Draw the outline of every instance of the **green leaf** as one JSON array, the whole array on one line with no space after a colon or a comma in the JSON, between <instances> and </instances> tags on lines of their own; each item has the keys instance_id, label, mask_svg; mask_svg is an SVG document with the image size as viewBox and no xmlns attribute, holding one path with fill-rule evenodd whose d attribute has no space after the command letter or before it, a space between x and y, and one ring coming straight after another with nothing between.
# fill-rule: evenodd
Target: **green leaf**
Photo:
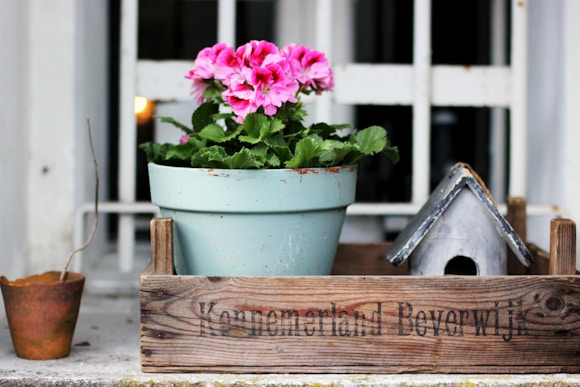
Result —
<instances>
[{"instance_id":1,"label":"green leaf","mask_svg":"<svg viewBox=\"0 0 580 387\"><path fill-rule=\"evenodd\" d=\"M277 134L264 139L264 144L270 147L282 147L289 148L288 144L284 138L282 134Z\"/></svg>"},{"instance_id":2,"label":"green leaf","mask_svg":"<svg viewBox=\"0 0 580 387\"><path fill-rule=\"evenodd\" d=\"M282 164L280 158L275 154L269 154L267 158L266 158L264 162L264 166L270 168L280 168Z\"/></svg>"},{"instance_id":3,"label":"green leaf","mask_svg":"<svg viewBox=\"0 0 580 387\"><path fill-rule=\"evenodd\" d=\"M379 126L372 126L359 132L355 133L355 141L362 155L369 155L381 152L389 157L395 165L399 160L399 155L398 148L391 146L385 129ZM360 157L354 159L355 163L359 161Z\"/></svg>"},{"instance_id":4,"label":"green leaf","mask_svg":"<svg viewBox=\"0 0 580 387\"><path fill-rule=\"evenodd\" d=\"M166 161L175 160L186 160L190 159L197 150L187 144L177 144L168 148L167 152L165 154L164 158Z\"/></svg>"},{"instance_id":5,"label":"green leaf","mask_svg":"<svg viewBox=\"0 0 580 387\"><path fill-rule=\"evenodd\" d=\"M239 136L239 140L245 142L252 144L258 144L273 135L283 130L285 126L279 119L271 118L262 113L252 113L247 115L243 124L243 131L246 135Z\"/></svg>"},{"instance_id":6,"label":"green leaf","mask_svg":"<svg viewBox=\"0 0 580 387\"><path fill-rule=\"evenodd\" d=\"M146 152L147 160L146 161L164 165L183 166L187 166L187 160L189 159L188 152L190 152L189 147L183 144L176 144L166 143L162 144L150 142L139 144L139 148Z\"/></svg>"},{"instance_id":7,"label":"green leaf","mask_svg":"<svg viewBox=\"0 0 580 387\"><path fill-rule=\"evenodd\" d=\"M312 129L306 127L299 121L288 121L284 129L284 136L288 138L295 138L300 139L308 136Z\"/></svg>"},{"instance_id":8,"label":"green leaf","mask_svg":"<svg viewBox=\"0 0 580 387\"><path fill-rule=\"evenodd\" d=\"M269 125L267 117L263 114L257 113L252 113L247 115L242 126L244 135L239 136L240 141L243 141L248 143L253 144L259 143L262 139L262 133L267 132Z\"/></svg>"},{"instance_id":9,"label":"green leaf","mask_svg":"<svg viewBox=\"0 0 580 387\"><path fill-rule=\"evenodd\" d=\"M224 131L224 128L216 123L211 123L202 129L199 133L200 138L204 139L218 143L223 143L228 141L237 136L239 130L236 132L228 132Z\"/></svg>"},{"instance_id":10,"label":"green leaf","mask_svg":"<svg viewBox=\"0 0 580 387\"><path fill-rule=\"evenodd\" d=\"M147 142L139 145L139 148L145 151L146 153L146 157L148 162L157 162L159 159L160 149L162 145L158 143L151 142Z\"/></svg>"},{"instance_id":11,"label":"green leaf","mask_svg":"<svg viewBox=\"0 0 580 387\"><path fill-rule=\"evenodd\" d=\"M275 151L273 147L270 146L265 143L261 143L254 147L250 150L255 159L263 162L263 168L278 168L282 165L280 159Z\"/></svg>"},{"instance_id":12,"label":"green leaf","mask_svg":"<svg viewBox=\"0 0 580 387\"><path fill-rule=\"evenodd\" d=\"M333 166L340 165L345 158L352 152L360 154L357 150L357 146L352 143L345 143L341 141L337 140L325 140L322 146L323 150L318 158L323 166Z\"/></svg>"},{"instance_id":13,"label":"green leaf","mask_svg":"<svg viewBox=\"0 0 580 387\"><path fill-rule=\"evenodd\" d=\"M198 150L206 147L207 145L207 140L205 139L199 138L198 136L192 135L194 136L190 136L187 143L191 146L197 151Z\"/></svg>"},{"instance_id":14,"label":"green leaf","mask_svg":"<svg viewBox=\"0 0 580 387\"><path fill-rule=\"evenodd\" d=\"M225 161L229 168L234 169L257 169L263 167L263 161L249 150L247 148L243 148L238 152L234 153L233 155L228 157Z\"/></svg>"},{"instance_id":15,"label":"green leaf","mask_svg":"<svg viewBox=\"0 0 580 387\"><path fill-rule=\"evenodd\" d=\"M285 127L285 125L281 120L277 119L272 119L270 122L267 133L264 133L264 138L266 138L278 133L282 131Z\"/></svg>"},{"instance_id":16,"label":"green leaf","mask_svg":"<svg viewBox=\"0 0 580 387\"><path fill-rule=\"evenodd\" d=\"M310 131L326 139L333 136L337 136L337 133L342 129L351 128L351 125L346 124L342 125L331 125L324 123L317 123L310 126Z\"/></svg>"},{"instance_id":17,"label":"green leaf","mask_svg":"<svg viewBox=\"0 0 580 387\"><path fill-rule=\"evenodd\" d=\"M211 124L215 122L213 116L218 113L219 109L218 105L214 103L207 102L202 104L196 109L192 115L192 125L194 131L199 131Z\"/></svg>"},{"instance_id":18,"label":"green leaf","mask_svg":"<svg viewBox=\"0 0 580 387\"><path fill-rule=\"evenodd\" d=\"M304 105L300 102L295 103L285 102L277 111L274 117L278 118L283 122L289 123L292 122L302 122L307 115L307 113L303 106Z\"/></svg>"},{"instance_id":19,"label":"green leaf","mask_svg":"<svg viewBox=\"0 0 580 387\"><path fill-rule=\"evenodd\" d=\"M215 145L202 149L192 156L191 161L191 167L200 167L226 169L256 169L263 168L264 164L263 159L265 157L252 153L252 151L246 148L243 148L239 151L231 155L230 156L222 146Z\"/></svg>"},{"instance_id":20,"label":"green leaf","mask_svg":"<svg viewBox=\"0 0 580 387\"><path fill-rule=\"evenodd\" d=\"M356 143L359 147L360 152L365 155L368 155L381 152L383 151L387 144L387 133L385 129L379 126L372 126L354 133Z\"/></svg>"},{"instance_id":21,"label":"green leaf","mask_svg":"<svg viewBox=\"0 0 580 387\"><path fill-rule=\"evenodd\" d=\"M385 154L390 158L393 163L393 164L397 164L399 161L399 154L398 147L396 147L390 146L390 142L389 141L387 146L383 152Z\"/></svg>"},{"instance_id":22,"label":"green leaf","mask_svg":"<svg viewBox=\"0 0 580 387\"><path fill-rule=\"evenodd\" d=\"M160 120L160 122L167 123L171 124L180 129L186 133L190 134L193 133L193 130L180 122L171 117L160 116L156 116L154 117Z\"/></svg>"},{"instance_id":23,"label":"green leaf","mask_svg":"<svg viewBox=\"0 0 580 387\"><path fill-rule=\"evenodd\" d=\"M195 168L195 167L204 168L217 168L219 169L228 168L227 164L223 160L228 157L227 153L223 147L216 145L201 149L191 157L191 166Z\"/></svg>"},{"instance_id":24,"label":"green leaf","mask_svg":"<svg viewBox=\"0 0 580 387\"><path fill-rule=\"evenodd\" d=\"M314 167L318 166L318 157L323 150L321 146L322 140L317 136L313 135L302 139L297 143L293 158L284 163L287 168L295 168Z\"/></svg>"},{"instance_id":25,"label":"green leaf","mask_svg":"<svg viewBox=\"0 0 580 387\"><path fill-rule=\"evenodd\" d=\"M231 109L220 110L220 105L224 103L221 93L224 87L220 82L216 81L209 84L204 96L213 100L197 107L191 117L192 129L170 117L158 117L162 122L171 124L190 135L186 144L168 144L146 143L139 146L146 152L148 161L168 165L214 168L258 169L273 168L327 167L358 163L362 157L382 152L395 163L399 160L398 148L391 146L385 129L378 126L372 126L363 130L342 130L353 126L347 124L341 125L317 123L305 128L303 122L306 112L301 103L283 103L274 116L266 116L262 108L256 112L247 115L243 124L237 123Z\"/></svg>"},{"instance_id":26,"label":"green leaf","mask_svg":"<svg viewBox=\"0 0 580 387\"><path fill-rule=\"evenodd\" d=\"M264 143L268 148L269 152L276 157L278 161L278 165L281 165L292 158L293 156L288 144L284 138L282 134L277 134L272 136L265 139Z\"/></svg>"}]
</instances>

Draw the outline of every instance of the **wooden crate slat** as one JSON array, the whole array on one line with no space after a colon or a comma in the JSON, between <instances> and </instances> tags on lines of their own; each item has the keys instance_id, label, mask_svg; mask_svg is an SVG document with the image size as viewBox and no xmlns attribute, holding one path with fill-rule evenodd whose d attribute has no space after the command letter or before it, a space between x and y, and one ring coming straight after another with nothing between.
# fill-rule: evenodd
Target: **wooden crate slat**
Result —
<instances>
[{"instance_id":1,"label":"wooden crate slat","mask_svg":"<svg viewBox=\"0 0 580 387\"><path fill-rule=\"evenodd\" d=\"M155 274L166 274L170 275L174 273L173 258L173 223L171 218L156 218L151 221L150 226L152 272Z\"/></svg>"},{"instance_id":2,"label":"wooden crate slat","mask_svg":"<svg viewBox=\"0 0 580 387\"><path fill-rule=\"evenodd\" d=\"M390 243L348 244L339 246L331 277L210 277L173 275L172 221L168 218L152 220L152 260L140 278L141 324L141 365L144 372L314 373L535 373L580 372L580 276L575 275L575 223L560 218L552 222L549 254L532 244L528 244L536 261L529 270L509 272L516 275L493 277L419 277L407 276L407 266L394 268L385 258ZM525 201L512 201L511 222L520 223L519 232L526 232L521 219L525 214Z\"/></svg>"},{"instance_id":3,"label":"wooden crate slat","mask_svg":"<svg viewBox=\"0 0 580 387\"><path fill-rule=\"evenodd\" d=\"M520 197L511 197L507 199L507 212L506 219L520 238L525 244L527 241L527 199ZM522 265L513 252L508 249L508 273L521 275L529 273L529 269Z\"/></svg>"},{"instance_id":4,"label":"wooden crate slat","mask_svg":"<svg viewBox=\"0 0 580 387\"><path fill-rule=\"evenodd\" d=\"M333 266L331 275L408 275L408 261L397 267L393 266L386 258L386 254L391 245L390 241L380 243L357 243L339 244Z\"/></svg>"},{"instance_id":5,"label":"wooden crate slat","mask_svg":"<svg viewBox=\"0 0 580 387\"><path fill-rule=\"evenodd\" d=\"M232 372L413 372L580 372L580 282L578 277L531 276L479 277L337 276L315 277L215 277L145 275L141 277L141 358L143 370L149 372L198 371L211 369Z\"/></svg>"},{"instance_id":6,"label":"wooden crate slat","mask_svg":"<svg viewBox=\"0 0 580 387\"><path fill-rule=\"evenodd\" d=\"M550 244L550 259L549 274L554 275L568 275L575 274L576 270L576 230L575 223L569 219L554 219L551 221Z\"/></svg>"},{"instance_id":7,"label":"wooden crate slat","mask_svg":"<svg viewBox=\"0 0 580 387\"><path fill-rule=\"evenodd\" d=\"M520 197L511 197L507 199L507 214L506 219L510 224L523 242L526 243L527 241L527 202L526 198Z\"/></svg>"}]
</instances>

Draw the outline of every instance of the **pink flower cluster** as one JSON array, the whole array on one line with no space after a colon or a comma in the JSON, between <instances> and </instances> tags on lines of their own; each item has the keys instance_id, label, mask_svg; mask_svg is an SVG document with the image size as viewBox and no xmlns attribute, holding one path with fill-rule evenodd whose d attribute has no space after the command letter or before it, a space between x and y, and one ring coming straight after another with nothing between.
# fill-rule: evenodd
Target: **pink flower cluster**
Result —
<instances>
[{"instance_id":1,"label":"pink flower cluster","mask_svg":"<svg viewBox=\"0 0 580 387\"><path fill-rule=\"evenodd\" d=\"M303 45L292 44L280 49L271 42L254 40L235 49L222 42L200 51L195 60L195 67L184 76L192 81L191 96L200 103L212 99L203 97L208 88L215 87L221 91L221 98L230 105L238 123L242 123L247 114L255 112L262 106L266 115L273 116L285 102L296 103L298 94L314 92L318 94L333 88L333 73L324 54Z\"/></svg>"}]
</instances>

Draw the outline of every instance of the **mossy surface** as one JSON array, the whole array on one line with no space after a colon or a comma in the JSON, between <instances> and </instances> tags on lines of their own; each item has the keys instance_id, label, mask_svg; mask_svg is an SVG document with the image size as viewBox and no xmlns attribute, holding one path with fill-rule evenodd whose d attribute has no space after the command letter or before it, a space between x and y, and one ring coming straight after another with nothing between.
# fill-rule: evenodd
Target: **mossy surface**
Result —
<instances>
[{"instance_id":1,"label":"mossy surface","mask_svg":"<svg viewBox=\"0 0 580 387\"><path fill-rule=\"evenodd\" d=\"M510 376L500 377L482 378L485 380L470 380L456 381L434 382L418 381L414 382L411 377L406 381L397 381L382 383L359 376L353 377L347 375L344 381L335 381L326 383L322 382L314 382L297 380L294 382L276 382L269 380L261 380L260 376L242 381L217 381L217 380L198 382L193 382L177 380L172 381L168 380L162 381L125 379L115 384L115 387L342 387L364 387L368 386L375 387L383 386L402 387L505 387L517 386L534 387L565 387L578 386L578 384L570 383L563 381L545 381L531 382L527 381L514 383Z\"/></svg>"}]
</instances>

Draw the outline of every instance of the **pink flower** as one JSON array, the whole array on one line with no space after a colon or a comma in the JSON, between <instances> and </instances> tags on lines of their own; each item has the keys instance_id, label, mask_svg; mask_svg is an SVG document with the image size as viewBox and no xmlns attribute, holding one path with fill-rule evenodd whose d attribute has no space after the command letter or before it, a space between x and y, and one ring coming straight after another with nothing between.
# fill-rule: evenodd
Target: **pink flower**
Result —
<instances>
[{"instance_id":1,"label":"pink flower","mask_svg":"<svg viewBox=\"0 0 580 387\"><path fill-rule=\"evenodd\" d=\"M227 47L226 49L222 50L219 54L216 59L215 78L223 82L227 82L229 78L237 74L240 74L242 69L241 62L240 58L236 55L232 47Z\"/></svg>"},{"instance_id":2,"label":"pink flower","mask_svg":"<svg viewBox=\"0 0 580 387\"><path fill-rule=\"evenodd\" d=\"M294 75L301 85L301 90L307 91L310 88L319 94L323 91L331 90L334 86L333 75L332 71L324 54L321 51L311 50L307 47L302 45L291 44L282 49L282 54L287 57L291 68Z\"/></svg>"},{"instance_id":3,"label":"pink flower","mask_svg":"<svg viewBox=\"0 0 580 387\"><path fill-rule=\"evenodd\" d=\"M230 86L227 90L222 93L222 96L227 103L232 107L232 110L237 117L236 122L243 123L244 120L247 114L257 111L258 107L255 103L255 91L251 86L245 83L237 83Z\"/></svg>"},{"instance_id":4,"label":"pink flower","mask_svg":"<svg viewBox=\"0 0 580 387\"><path fill-rule=\"evenodd\" d=\"M279 51L275 44L267 41L259 41L253 40L240 47L236 50L236 54L239 58L244 66L249 67L254 67L261 66L269 55L275 55L279 54Z\"/></svg>"},{"instance_id":5,"label":"pink flower","mask_svg":"<svg viewBox=\"0 0 580 387\"><path fill-rule=\"evenodd\" d=\"M197 75L195 69L188 72L185 76L186 79L191 79L192 81L191 89L190 94L198 103L202 103L204 99L203 100L203 95L205 91L209 85L209 81L204 79Z\"/></svg>"},{"instance_id":6,"label":"pink flower","mask_svg":"<svg viewBox=\"0 0 580 387\"><path fill-rule=\"evenodd\" d=\"M214 46L202 49L198 54L194 62L195 68L189 71L185 76L186 80L191 78L192 82L190 95L199 103L204 102L203 94L209 86L216 75L216 71L220 71L222 67L218 63L218 58L222 52L229 50L234 51L224 43L217 43Z\"/></svg>"},{"instance_id":7,"label":"pink flower","mask_svg":"<svg viewBox=\"0 0 580 387\"><path fill-rule=\"evenodd\" d=\"M313 91L318 94L333 87L333 75L326 58L322 53L302 45L290 44L280 51L275 44L265 41L253 40L235 49L222 43L201 50L195 60L195 68L187 73L185 77L192 80L190 95L200 103L204 101L203 95L209 87L221 93L223 100L231 106L237 122L242 123L247 114L263 108L265 115L274 115L285 102L296 103L299 92L308 93Z\"/></svg>"},{"instance_id":8,"label":"pink flower","mask_svg":"<svg viewBox=\"0 0 580 387\"><path fill-rule=\"evenodd\" d=\"M264 107L264 113L271 116L275 114L277 110L283 103L288 101L293 102L297 102L295 95L299 87L298 83L293 77L287 78L284 66L277 64L272 64L265 67L260 67L253 70L252 77L252 84L256 91L255 96L257 105Z\"/></svg>"},{"instance_id":9,"label":"pink flower","mask_svg":"<svg viewBox=\"0 0 580 387\"><path fill-rule=\"evenodd\" d=\"M180 139L180 143L183 144L187 143L189 139L190 134L184 134Z\"/></svg>"},{"instance_id":10,"label":"pink flower","mask_svg":"<svg viewBox=\"0 0 580 387\"><path fill-rule=\"evenodd\" d=\"M332 90L334 84L332 71L325 57L321 52L316 51L312 51L303 58L303 63L305 66L303 73L307 75L310 79L310 85L318 94L324 91Z\"/></svg>"},{"instance_id":11,"label":"pink flower","mask_svg":"<svg viewBox=\"0 0 580 387\"><path fill-rule=\"evenodd\" d=\"M196 74L200 77L204 79L210 79L214 78L215 73L217 65L217 59L221 52L230 48L224 43L218 43L211 47L202 49L198 54L195 60L195 64Z\"/></svg>"}]
</instances>

